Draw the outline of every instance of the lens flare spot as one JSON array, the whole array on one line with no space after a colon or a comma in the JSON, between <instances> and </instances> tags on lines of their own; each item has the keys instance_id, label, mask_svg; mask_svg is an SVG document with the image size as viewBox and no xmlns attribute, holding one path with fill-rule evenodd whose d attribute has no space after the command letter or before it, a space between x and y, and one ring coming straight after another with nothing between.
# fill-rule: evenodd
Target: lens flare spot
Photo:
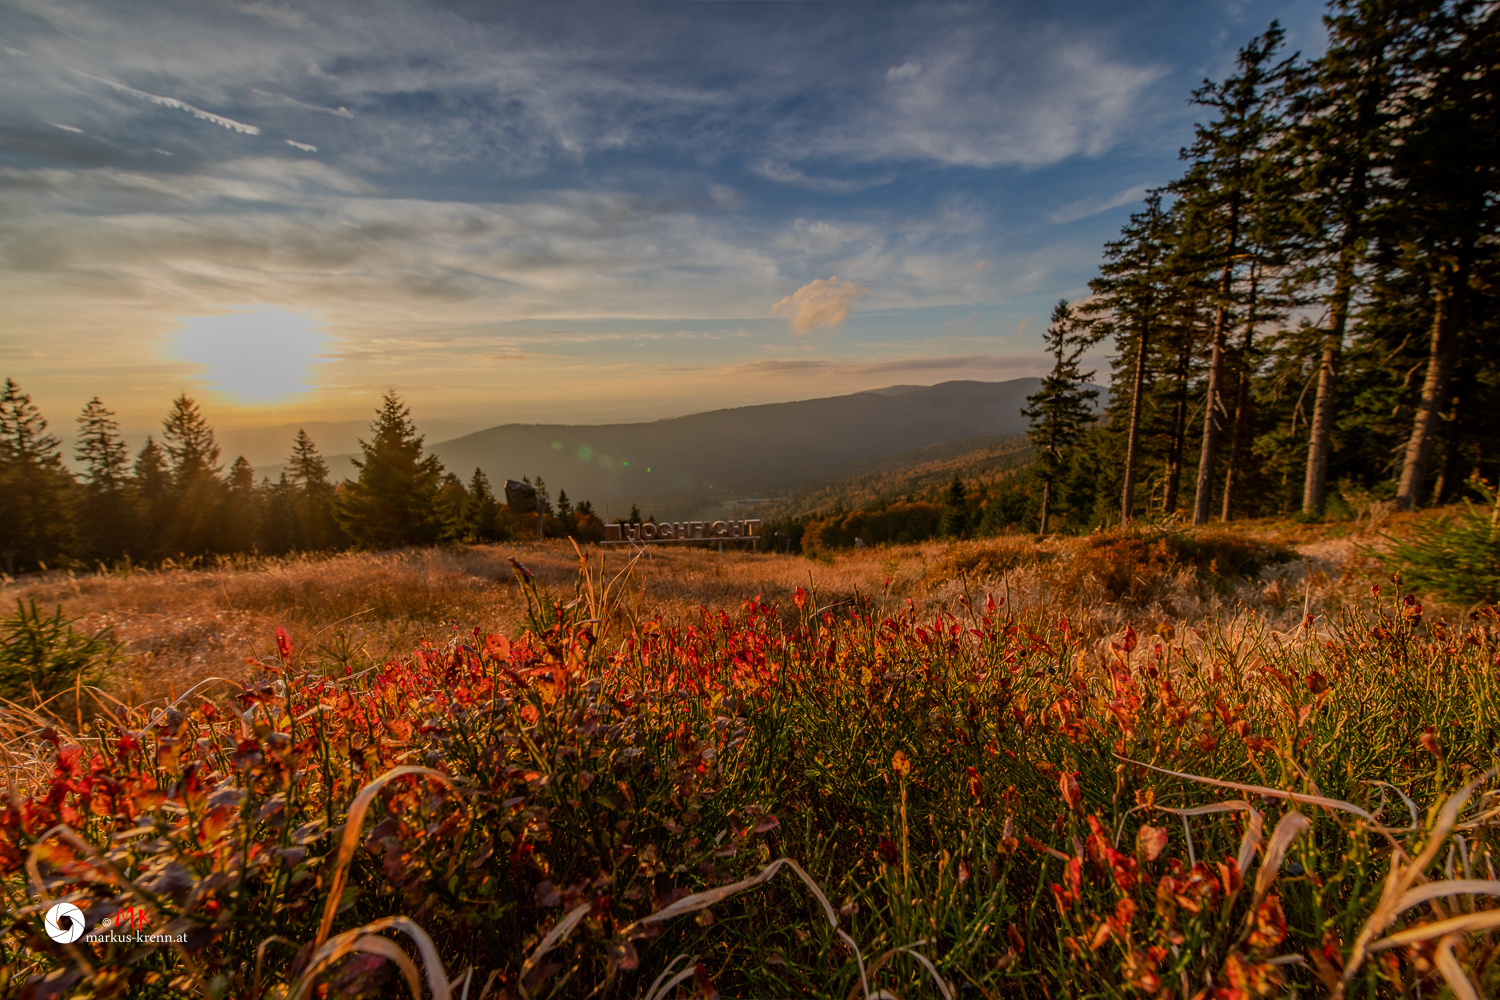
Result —
<instances>
[{"instance_id":1,"label":"lens flare spot","mask_svg":"<svg viewBox=\"0 0 1500 1000\"><path fill-rule=\"evenodd\" d=\"M206 388L232 397L238 402L251 405L270 405L318 388L313 376L314 366L334 360L326 354L330 341L316 318L279 307L248 306L221 315L189 317L179 320L179 328L165 339L168 352L178 359L199 366L199 376Z\"/></svg>"},{"instance_id":2,"label":"lens flare spot","mask_svg":"<svg viewBox=\"0 0 1500 1000\"><path fill-rule=\"evenodd\" d=\"M593 454L592 449L586 446L580 446L577 451L577 455L580 460L587 461L592 458Z\"/></svg>"}]
</instances>

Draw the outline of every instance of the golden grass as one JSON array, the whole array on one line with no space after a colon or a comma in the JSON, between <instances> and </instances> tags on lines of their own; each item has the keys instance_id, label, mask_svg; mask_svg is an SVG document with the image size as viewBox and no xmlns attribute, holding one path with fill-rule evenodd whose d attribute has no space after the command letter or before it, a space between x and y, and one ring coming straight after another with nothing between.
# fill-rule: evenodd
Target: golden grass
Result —
<instances>
[{"instance_id":1,"label":"golden grass","mask_svg":"<svg viewBox=\"0 0 1500 1000\"><path fill-rule=\"evenodd\" d=\"M452 628L514 633L527 610L510 561L516 558L563 600L572 597L579 559L569 542L528 543L308 557L227 559L212 567L85 574L56 572L0 582L0 602L34 599L48 610L58 604L86 630L113 626L128 659L109 681L112 694L131 705L171 698L205 676L245 677L254 669L245 661L274 653L274 627L287 628L299 648L355 669L450 635ZM1255 578L1219 579L1210 571L1179 565L1126 565L1134 597L1124 601L1099 579L1097 539L1017 536L958 543L945 540L848 550L826 559L692 547L653 547L632 562L629 550L584 548L585 556L613 587L618 619L694 616L701 607L730 607L756 594L787 607L797 587L809 588L820 606L838 605L864 593L893 607L910 599L920 608L950 606L991 593L1024 604L1077 612L1103 630L1165 620L1192 623L1232 609L1251 610L1275 623L1293 624L1305 613L1331 612L1365 591L1375 569L1365 547L1379 539L1370 532L1269 524L1244 525L1251 536L1293 548L1298 558L1263 569Z\"/></svg>"}]
</instances>

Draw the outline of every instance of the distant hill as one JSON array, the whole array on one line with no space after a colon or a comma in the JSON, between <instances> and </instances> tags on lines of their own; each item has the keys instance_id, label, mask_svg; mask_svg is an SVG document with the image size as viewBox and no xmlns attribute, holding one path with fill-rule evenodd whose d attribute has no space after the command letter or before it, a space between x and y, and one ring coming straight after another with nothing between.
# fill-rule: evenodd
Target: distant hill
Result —
<instances>
[{"instance_id":1,"label":"distant hill","mask_svg":"<svg viewBox=\"0 0 1500 1000\"><path fill-rule=\"evenodd\" d=\"M370 424L368 420L349 421L312 421L251 428L225 428L215 432L225 465L242 455L257 469L258 475L276 478L290 454L298 429L306 429L322 454L342 457L358 449L358 440L369 438ZM483 426L482 421L420 420L415 422L419 431L429 439L444 439L467 433ZM347 461L340 461L334 471L335 477L353 473Z\"/></svg>"},{"instance_id":2,"label":"distant hill","mask_svg":"<svg viewBox=\"0 0 1500 1000\"><path fill-rule=\"evenodd\" d=\"M1025 436L985 436L938 444L884 458L873 465L871 470L838 481L795 489L785 496L755 506L749 515L769 519L827 515L839 510L869 509L885 501L914 500L941 502L955 474L973 490L987 487L1017 473L1031 461L1032 449Z\"/></svg>"},{"instance_id":3,"label":"distant hill","mask_svg":"<svg viewBox=\"0 0 1500 1000\"><path fill-rule=\"evenodd\" d=\"M726 409L652 422L601 425L507 424L429 445L447 468L466 480L477 465L498 487L507 478L543 476L554 498L564 489L575 503L588 498L605 517L623 516L635 502L644 514L662 518L706 514L745 498L774 498L873 471L881 460L931 446L978 437L1015 437L1027 429L1020 411L1041 380L1028 378L1000 382L954 381L932 386L899 386L842 396ZM347 460L332 463L336 474L349 474Z\"/></svg>"}]
</instances>

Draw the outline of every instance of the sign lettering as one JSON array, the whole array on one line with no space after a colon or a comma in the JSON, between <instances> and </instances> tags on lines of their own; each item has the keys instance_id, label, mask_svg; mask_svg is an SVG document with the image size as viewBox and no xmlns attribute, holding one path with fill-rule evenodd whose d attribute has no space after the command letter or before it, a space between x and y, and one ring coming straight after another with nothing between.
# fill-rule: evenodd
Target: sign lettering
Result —
<instances>
[{"instance_id":1,"label":"sign lettering","mask_svg":"<svg viewBox=\"0 0 1500 1000\"><path fill-rule=\"evenodd\" d=\"M691 521L676 522L612 523L605 525L605 538L601 544L617 544L708 541L756 542L759 538L760 519L741 520Z\"/></svg>"}]
</instances>

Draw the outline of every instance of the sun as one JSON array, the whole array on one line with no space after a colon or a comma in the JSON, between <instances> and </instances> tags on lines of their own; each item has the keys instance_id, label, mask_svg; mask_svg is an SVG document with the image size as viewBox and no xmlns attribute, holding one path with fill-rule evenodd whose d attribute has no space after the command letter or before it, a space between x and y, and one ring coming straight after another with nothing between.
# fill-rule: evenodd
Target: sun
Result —
<instances>
[{"instance_id":1,"label":"sun","mask_svg":"<svg viewBox=\"0 0 1500 1000\"><path fill-rule=\"evenodd\" d=\"M200 375L206 387L247 405L272 405L318 388L312 377L315 365L331 360L324 356L329 340L316 318L279 307L255 305L238 308L220 315L187 317L180 320L178 329L168 337L168 349L177 359L200 366Z\"/></svg>"}]
</instances>

